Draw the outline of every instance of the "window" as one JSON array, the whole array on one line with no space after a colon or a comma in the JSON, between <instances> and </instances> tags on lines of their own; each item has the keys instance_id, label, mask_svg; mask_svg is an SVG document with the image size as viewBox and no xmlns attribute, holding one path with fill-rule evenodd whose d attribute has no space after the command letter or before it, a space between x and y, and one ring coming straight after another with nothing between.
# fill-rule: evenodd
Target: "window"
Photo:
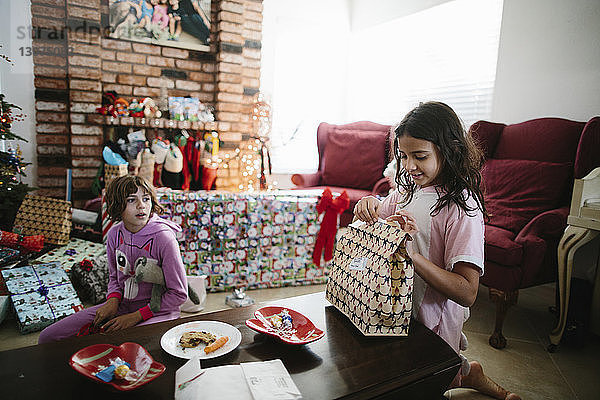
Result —
<instances>
[{"instance_id":1,"label":"window","mask_svg":"<svg viewBox=\"0 0 600 400\"><path fill-rule=\"evenodd\" d=\"M274 173L310 172L317 169L316 129L320 122L343 123L367 120L384 124L394 124L421 101L435 100L445 102L452 106L467 126L479 119L490 118L494 85L503 0L455 0L406 16L360 30L350 31L348 2L308 0L301 3L285 0L264 0L261 90L271 97L272 111L271 153Z\"/></svg>"}]
</instances>

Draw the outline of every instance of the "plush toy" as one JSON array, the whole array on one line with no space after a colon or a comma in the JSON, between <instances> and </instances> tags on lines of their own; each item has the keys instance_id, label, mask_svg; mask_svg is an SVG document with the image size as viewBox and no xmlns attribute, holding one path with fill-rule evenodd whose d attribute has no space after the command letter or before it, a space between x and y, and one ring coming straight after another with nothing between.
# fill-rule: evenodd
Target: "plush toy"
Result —
<instances>
[{"instance_id":1,"label":"plush toy","mask_svg":"<svg viewBox=\"0 0 600 400\"><path fill-rule=\"evenodd\" d=\"M135 263L135 278L138 283L143 282L152 283L153 287L149 306L151 311L154 313L159 312L162 298L162 294L166 291L164 276L162 269L156 260L144 257L139 257ZM200 300L196 292L188 284L188 297L196 305L200 303Z\"/></svg>"},{"instance_id":2,"label":"plush toy","mask_svg":"<svg viewBox=\"0 0 600 400\"><path fill-rule=\"evenodd\" d=\"M159 118L163 115L162 114L158 107L152 98L148 97L147 97L143 99L141 103L143 107L143 111L146 118Z\"/></svg>"},{"instance_id":3,"label":"plush toy","mask_svg":"<svg viewBox=\"0 0 600 400\"><path fill-rule=\"evenodd\" d=\"M118 98L117 100L116 98L114 105L116 113L118 116L122 116L124 117L129 116L129 109L128 111L129 103L123 98Z\"/></svg>"},{"instance_id":4,"label":"plush toy","mask_svg":"<svg viewBox=\"0 0 600 400\"><path fill-rule=\"evenodd\" d=\"M114 104L117 98L117 93L114 91L108 91L103 93L102 98L102 106L97 108L96 107L96 112L103 115L111 115L114 117L118 117L115 109Z\"/></svg>"},{"instance_id":5,"label":"plush toy","mask_svg":"<svg viewBox=\"0 0 600 400\"><path fill-rule=\"evenodd\" d=\"M143 106L142 104L138 102L138 100L134 98L129 104L128 111L129 109L129 116L134 117L140 117L140 118L144 117Z\"/></svg>"}]
</instances>

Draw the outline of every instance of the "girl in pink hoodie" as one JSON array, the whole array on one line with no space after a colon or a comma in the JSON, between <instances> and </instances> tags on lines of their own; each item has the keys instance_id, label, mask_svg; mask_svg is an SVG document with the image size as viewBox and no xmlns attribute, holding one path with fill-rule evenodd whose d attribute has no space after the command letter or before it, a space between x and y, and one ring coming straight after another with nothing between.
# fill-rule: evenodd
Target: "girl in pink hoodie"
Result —
<instances>
[{"instance_id":1,"label":"girl in pink hoodie","mask_svg":"<svg viewBox=\"0 0 600 400\"><path fill-rule=\"evenodd\" d=\"M141 177L128 175L116 179L108 186L106 197L110 218L115 221L121 221L111 228L106 239L109 274L107 301L103 304L91 307L76 313L49 326L41 332L37 343L44 343L58 340L77 335L83 328L91 332L102 331L109 332L123 329L138 325L144 325L179 318L179 306L187 300L187 284L185 271L175 234L182 229L173 222L158 217L157 213L162 212L162 208L157 202L154 190L150 184ZM150 303L154 284L136 280L136 270L150 264L161 266L164 277L165 287L160 300Z\"/></svg>"}]
</instances>

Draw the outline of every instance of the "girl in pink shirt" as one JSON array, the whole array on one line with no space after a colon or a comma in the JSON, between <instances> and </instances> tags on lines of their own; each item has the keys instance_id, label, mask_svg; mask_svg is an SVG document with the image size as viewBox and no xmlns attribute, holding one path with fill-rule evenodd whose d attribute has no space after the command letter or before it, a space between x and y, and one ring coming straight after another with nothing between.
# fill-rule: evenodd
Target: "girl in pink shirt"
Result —
<instances>
[{"instance_id":1,"label":"girl in pink shirt","mask_svg":"<svg viewBox=\"0 0 600 400\"><path fill-rule=\"evenodd\" d=\"M466 348L466 338L462 332L463 323L468 317L469 308L476 299L480 277L484 271L484 216L486 212L480 187L482 156L472 139L465 131L459 118L449 106L438 101L421 104L407 114L395 129L394 151L398 166L395 177L398 188L382 201L370 196L361 199L354 208L355 218L371 223L382 217L398 221L405 231L409 232L413 238L408 248L416 272L413 293L413 316L445 340L458 353ZM517 395L502 388L484 374L480 363L475 361L468 363L462 354L463 366L450 387L472 388L498 399L521 399Z\"/></svg>"}]
</instances>

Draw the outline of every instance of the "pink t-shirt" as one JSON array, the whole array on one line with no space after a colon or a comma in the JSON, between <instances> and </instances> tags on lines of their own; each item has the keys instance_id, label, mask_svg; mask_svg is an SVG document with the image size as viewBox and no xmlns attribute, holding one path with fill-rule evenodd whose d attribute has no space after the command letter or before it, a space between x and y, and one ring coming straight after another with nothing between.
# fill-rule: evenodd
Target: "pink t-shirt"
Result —
<instances>
[{"instance_id":1,"label":"pink t-shirt","mask_svg":"<svg viewBox=\"0 0 600 400\"><path fill-rule=\"evenodd\" d=\"M379 211L379 217L384 218L394 214L396 210L404 209L415 217L420 231L413 236L413 248L430 261L441 268L451 271L457 262L468 262L479 268L482 276L484 271L484 227L483 214L479 209L469 212L472 216L467 215L460 207L453 203L432 217L431 212L438 198L435 187L427 187L416 191L411 202L405 206L401 205L402 196L398 191L394 191L384 199ZM449 343L458 354L459 350L463 322L468 318L469 310L446 297L427 285L425 281L415 274L413 293L413 316ZM469 196L467 204L473 208L476 204L475 200Z\"/></svg>"}]
</instances>

